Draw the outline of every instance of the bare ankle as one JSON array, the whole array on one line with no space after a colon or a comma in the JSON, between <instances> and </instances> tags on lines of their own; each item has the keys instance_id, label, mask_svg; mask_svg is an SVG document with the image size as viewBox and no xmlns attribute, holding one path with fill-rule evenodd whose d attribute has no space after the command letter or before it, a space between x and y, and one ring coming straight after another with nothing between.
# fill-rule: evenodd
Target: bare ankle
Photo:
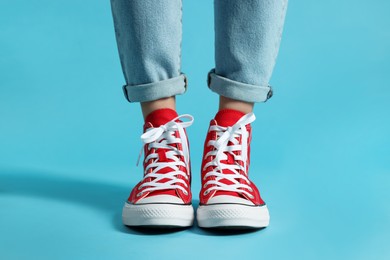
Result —
<instances>
[{"instance_id":1,"label":"bare ankle","mask_svg":"<svg viewBox=\"0 0 390 260\"><path fill-rule=\"evenodd\" d=\"M152 101L144 102L141 103L141 107L143 115L144 118L152 112L158 109L168 108L171 109L176 110L176 107L175 96L172 97L164 98Z\"/></svg>"},{"instance_id":2,"label":"bare ankle","mask_svg":"<svg viewBox=\"0 0 390 260\"><path fill-rule=\"evenodd\" d=\"M229 98L222 96L220 96L219 103L219 110L227 109L231 109L240 111L246 114L252 112L254 107L254 103L246 102Z\"/></svg>"}]
</instances>

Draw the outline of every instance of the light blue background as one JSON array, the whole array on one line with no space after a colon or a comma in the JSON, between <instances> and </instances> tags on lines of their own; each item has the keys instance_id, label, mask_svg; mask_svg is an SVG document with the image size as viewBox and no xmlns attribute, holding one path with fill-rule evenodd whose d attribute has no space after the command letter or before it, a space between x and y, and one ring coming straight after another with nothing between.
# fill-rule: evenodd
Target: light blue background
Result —
<instances>
[{"instance_id":1,"label":"light blue background","mask_svg":"<svg viewBox=\"0 0 390 260\"><path fill-rule=\"evenodd\" d=\"M257 232L239 234L208 233L196 227L175 233L141 232L123 227L120 220L121 207L131 188L142 177L141 168L134 167L141 144L140 139L142 120L138 104L128 104L122 94L121 86L124 82L117 53L109 1L1 0L0 8L0 259L9 259L193 259L390 259L390 221L390 117L390 34L389 1L382 0L366 1L290 1L279 58L271 81L276 93L271 100L256 107L257 120L254 124L252 178L259 186L271 212L271 226ZM199 174L203 140L208 124L217 109L217 97L206 88L206 74L213 65L213 18L212 1L196 1L184 0L183 71L189 76L189 88L187 94L178 98L179 112L194 114L196 121L189 131L191 145L193 173L193 192L196 200L199 189Z\"/></svg>"}]
</instances>

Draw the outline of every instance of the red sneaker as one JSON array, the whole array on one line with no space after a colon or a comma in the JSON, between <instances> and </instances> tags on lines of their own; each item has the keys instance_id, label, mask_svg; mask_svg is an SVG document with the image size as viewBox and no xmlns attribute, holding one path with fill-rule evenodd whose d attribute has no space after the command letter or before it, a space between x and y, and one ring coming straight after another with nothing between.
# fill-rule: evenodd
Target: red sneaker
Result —
<instances>
[{"instance_id":1,"label":"red sneaker","mask_svg":"<svg viewBox=\"0 0 390 260\"><path fill-rule=\"evenodd\" d=\"M204 154L202 166L202 188L200 192L200 204L197 210L197 219L199 226L207 228L218 227L232 228L236 227L249 228L260 228L268 226L269 222L269 213L266 205L262 199L256 186L248 179L248 171L250 160L251 123L256 119L253 113L246 114L233 110L222 110L217 114L215 119L211 120L204 148Z\"/></svg>"},{"instance_id":2,"label":"red sneaker","mask_svg":"<svg viewBox=\"0 0 390 260\"><path fill-rule=\"evenodd\" d=\"M141 137L144 143L144 150L145 156L143 164L144 168L144 177L133 189L128 199L123 208L122 218L125 225L132 226L162 226L183 227L192 226L194 218L194 211L191 202L192 197L190 187L191 180L189 150L188 142L186 133L184 129L192 124L194 118L189 115L183 115L179 117L175 111L170 109L161 109L153 112L146 118L144 128L144 133ZM188 119L188 122L183 122L179 119Z\"/></svg>"}]
</instances>

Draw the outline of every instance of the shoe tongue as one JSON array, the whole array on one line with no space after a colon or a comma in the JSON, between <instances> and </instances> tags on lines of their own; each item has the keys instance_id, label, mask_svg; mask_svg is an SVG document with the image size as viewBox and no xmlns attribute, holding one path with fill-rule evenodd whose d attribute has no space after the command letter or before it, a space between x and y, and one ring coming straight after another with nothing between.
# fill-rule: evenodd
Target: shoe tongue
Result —
<instances>
[{"instance_id":1,"label":"shoe tongue","mask_svg":"<svg viewBox=\"0 0 390 260\"><path fill-rule=\"evenodd\" d=\"M229 109L225 109L221 110L216 114L215 119L216 120L218 125L224 127L226 127L233 126L239 119L245 115L243 112L237 110Z\"/></svg>"},{"instance_id":2,"label":"shoe tongue","mask_svg":"<svg viewBox=\"0 0 390 260\"><path fill-rule=\"evenodd\" d=\"M245 198L241 193L233 191L229 191L217 190L215 194L213 195L216 196L225 195L230 196L242 198ZM230 181L226 179L222 179L221 181L220 179L220 182L225 184L230 185L235 184Z\"/></svg>"},{"instance_id":3,"label":"shoe tongue","mask_svg":"<svg viewBox=\"0 0 390 260\"><path fill-rule=\"evenodd\" d=\"M152 112L145 118L145 123L150 122L153 126L154 127L158 127L165 124L170 121L177 117L178 117L178 115L176 111L172 109L165 108L163 109L159 109ZM157 190L150 193L149 196L166 195L168 195L177 196L176 191L171 189L169 190ZM159 170L158 173L165 173L174 170L168 167L166 167ZM159 153L159 156L165 156L166 149L157 149L156 152ZM163 179L158 182L163 183L169 181L169 179ZM173 160L163 159L168 162ZM176 145L172 144L170 145L174 146Z\"/></svg>"},{"instance_id":4,"label":"shoe tongue","mask_svg":"<svg viewBox=\"0 0 390 260\"><path fill-rule=\"evenodd\" d=\"M233 191L229 191L217 190L214 196L218 196L223 195L232 196L241 198L245 198L241 193ZM227 185L232 185L235 184L231 181L227 179L221 179L220 182ZM225 175L234 174L228 170L224 169L223 171Z\"/></svg>"},{"instance_id":5,"label":"shoe tongue","mask_svg":"<svg viewBox=\"0 0 390 260\"><path fill-rule=\"evenodd\" d=\"M223 127L227 127L232 126L242 117L245 115L243 112L237 110L229 109L223 109L225 110L221 110L216 114L215 119L216 120L218 125ZM224 153L227 155L227 160L223 160L222 162L226 164L235 164L233 155L227 152ZM227 145L233 145L233 144L230 140ZM238 154L237 150L233 153Z\"/></svg>"},{"instance_id":6,"label":"shoe tongue","mask_svg":"<svg viewBox=\"0 0 390 260\"><path fill-rule=\"evenodd\" d=\"M172 109L166 108L162 109L159 109L152 112L145 118L145 122L150 122L153 126L154 127L158 127L165 124L170 121L177 117L178 117L178 115L176 111Z\"/></svg>"},{"instance_id":7,"label":"shoe tongue","mask_svg":"<svg viewBox=\"0 0 390 260\"><path fill-rule=\"evenodd\" d=\"M237 110L229 109L223 109L225 110L221 110L216 114L215 119L216 120L218 125L223 127L227 127L232 126L242 117L245 115L243 112ZM213 196L226 195L240 197L242 197L241 193L229 191L217 191L215 195ZM232 155L228 153L225 154L228 156L227 160L222 161L223 163L228 164L234 164L234 159ZM221 182L227 184L233 184L232 182L226 179L222 179ZM224 169L224 174L231 174L233 173L228 170ZM231 144L230 141L229 144Z\"/></svg>"},{"instance_id":8,"label":"shoe tongue","mask_svg":"<svg viewBox=\"0 0 390 260\"><path fill-rule=\"evenodd\" d=\"M177 196L176 190L174 189L169 189L165 190L160 190L152 191L148 196L166 195ZM173 162L173 160L165 157L165 153L169 150L165 149L161 148L162 149L157 149L156 151L163 162ZM170 168L172 167L167 166L157 171L158 174L165 174L174 171L175 169ZM169 181L171 181L171 179L167 178L163 178L157 182L160 183L165 183Z\"/></svg>"},{"instance_id":9,"label":"shoe tongue","mask_svg":"<svg viewBox=\"0 0 390 260\"><path fill-rule=\"evenodd\" d=\"M152 191L148 196L166 195L177 196L176 190L174 189L169 189L165 190L160 190ZM159 170L159 171L156 172L160 174L165 174L171 172L175 170L168 166ZM157 154L158 152L160 158L160 156L164 156L165 157L165 152L169 151L165 149L157 149ZM171 179L167 178L163 178L157 182L160 183L165 183L169 181L171 181ZM171 159L166 158L162 159L163 162L173 162L173 160Z\"/></svg>"}]
</instances>

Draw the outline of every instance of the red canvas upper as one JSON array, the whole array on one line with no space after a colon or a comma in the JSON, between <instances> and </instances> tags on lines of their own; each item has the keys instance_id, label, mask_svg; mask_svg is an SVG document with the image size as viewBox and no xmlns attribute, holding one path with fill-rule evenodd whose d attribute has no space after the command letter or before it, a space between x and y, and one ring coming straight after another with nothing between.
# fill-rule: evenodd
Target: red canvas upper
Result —
<instances>
[{"instance_id":1,"label":"red canvas upper","mask_svg":"<svg viewBox=\"0 0 390 260\"><path fill-rule=\"evenodd\" d=\"M207 204L208 200L214 196L225 195L234 196L246 199L251 201L256 205L261 205L265 204L260 195L259 191L253 182L250 181L250 186L253 191L246 189L255 198L250 198L250 197L238 192L214 190L209 193L205 195L204 193L206 189L210 188L210 184L205 189L204 184L208 181L214 177L210 176L205 179L204 178L207 172L213 169L212 168L217 166L210 166L205 169L203 169L206 164L214 159L214 156L209 156L205 158L206 154L211 150L216 148L207 145L210 140L217 140L217 135L215 131L210 131L210 128L209 128L204 145L204 151L201 171L202 181L202 188L200 192L200 204ZM239 111L227 109L219 112L215 117L216 118L210 121L210 126L217 125L226 127L234 125L241 117L245 115L245 114ZM251 133L252 133L250 124L245 126L249 133L248 144L247 169L246 173L244 171L240 171L240 174L245 174L249 173L248 172L250 161L250 149ZM225 153L227 156L227 160L223 160L222 163L229 164L233 164L238 163L243 166L243 162L239 161L235 161L233 156L225 151ZM221 182L225 184L231 184L231 181L227 179L222 179ZM223 173L226 174L233 174L230 170L224 168ZM233 145L230 141L227 145ZM246 181L238 179L242 183ZM234 153L237 154L242 151L238 151ZM239 141L241 145L241 135Z\"/></svg>"},{"instance_id":2,"label":"red canvas upper","mask_svg":"<svg viewBox=\"0 0 390 260\"><path fill-rule=\"evenodd\" d=\"M180 183L176 183L186 189L187 193L188 194L184 194L182 190L178 189L171 189L151 191L144 192L141 197L137 197L137 193L141 192L147 188L145 185L141 190L138 189L141 184L151 181L151 178L145 178L140 181L133 189L128 199L129 202L134 203L138 201L143 198L148 197L159 195L169 195L178 197L182 199L184 204L190 204L192 199L191 195L190 184L191 180L190 175L190 170L187 170L184 166L179 166L181 171L185 172L189 176L188 180L178 174L178 178L182 179L187 183L187 187ZM146 117L144 127L144 132L146 132L149 128L158 127L172 120L178 116L175 110L169 109L160 109L154 111ZM165 153L166 153L168 149L148 149L148 144L144 144L144 157L146 158L149 154L153 153L157 153L159 161L169 162L173 160L171 160L165 157ZM173 169L169 167L166 167L159 170L158 173L167 173L172 171ZM170 145L175 147L182 151L182 145L179 143L175 144ZM146 166L152 163L152 159L147 161L144 161L143 166L145 170ZM161 179L159 182L163 183L169 180L167 179ZM174 136L179 137L179 133L180 132L176 131ZM180 160L184 162L184 157L180 156ZM149 171L151 172L155 168L150 168ZM144 176L149 172L144 172Z\"/></svg>"}]
</instances>

